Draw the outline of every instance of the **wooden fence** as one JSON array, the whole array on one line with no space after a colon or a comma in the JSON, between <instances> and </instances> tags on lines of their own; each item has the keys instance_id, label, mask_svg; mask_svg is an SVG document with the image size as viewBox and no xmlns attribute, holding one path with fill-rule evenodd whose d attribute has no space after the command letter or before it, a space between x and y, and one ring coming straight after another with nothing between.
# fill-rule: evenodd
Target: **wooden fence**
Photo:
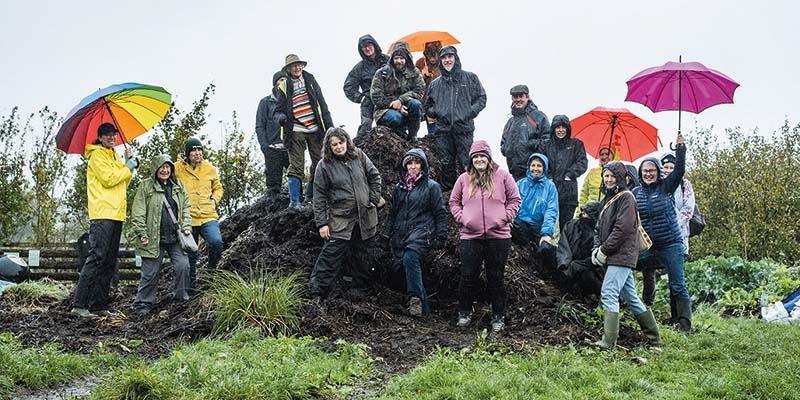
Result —
<instances>
[{"instance_id":1,"label":"wooden fence","mask_svg":"<svg viewBox=\"0 0 800 400\"><path fill-rule=\"evenodd\" d=\"M80 255L73 244L64 244L60 245L52 245L47 248L38 249L32 246L20 245L14 245L7 247L0 247L0 256L11 253L15 253L29 265L32 279L36 280L45 277L61 281L77 281L79 274L79 265ZM118 251L119 280L138 280L140 276L140 267L136 265L134 250L123 248ZM36 251L39 251L37 263Z\"/></svg>"}]
</instances>

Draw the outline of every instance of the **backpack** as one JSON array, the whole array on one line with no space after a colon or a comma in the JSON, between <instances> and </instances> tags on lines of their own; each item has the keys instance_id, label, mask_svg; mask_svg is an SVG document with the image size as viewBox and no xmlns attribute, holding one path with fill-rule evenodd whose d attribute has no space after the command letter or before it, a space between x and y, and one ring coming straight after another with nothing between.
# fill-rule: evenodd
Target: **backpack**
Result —
<instances>
[{"instance_id":1,"label":"backpack","mask_svg":"<svg viewBox=\"0 0 800 400\"><path fill-rule=\"evenodd\" d=\"M704 216L700 210L698 206L696 200L695 203L692 216L689 221L689 237L693 237L701 234L704 229L706 225L706 221ZM683 180L682 179L680 184L681 190L683 194L685 191ZM674 204L674 194L670 194Z\"/></svg>"}]
</instances>

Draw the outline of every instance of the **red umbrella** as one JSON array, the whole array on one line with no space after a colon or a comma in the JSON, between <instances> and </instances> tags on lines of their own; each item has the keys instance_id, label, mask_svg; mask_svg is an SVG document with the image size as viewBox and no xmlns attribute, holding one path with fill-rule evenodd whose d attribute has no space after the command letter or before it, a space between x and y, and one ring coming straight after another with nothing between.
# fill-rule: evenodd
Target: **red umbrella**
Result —
<instances>
[{"instance_id":1,"label":"red umbrella","mask_svg":"<svg viewBox=\"0 0 800 400\"><path fill-rule=\"evenodd\" d=\"M698 62L681 62L679 57L679 63L669 62L663 65L646 69L638 73L627 82L628 92L625 100L639 103L644 105L654 112L673 110L679 111L678 120L678 130L680 133L681 117L681 111L685 110L695 113L699 113L707 108L720 104L728 104L733 103L733 95L739 84L720 72L706 67Z\"/></svg>"},{"instance_id":2,"label":"red umbrella","mask_svg":"<svg viewBox=\"0 0 800 400\"><path fill-rule=\"evenodd\" d=\"M608 147L616 150L620 160L631 162L656 150L659 141L657 128L623 108L597 107L571 121L572 136L582 141L587 152L596 156L601 148Z\"/></svg>"}]
</instances>

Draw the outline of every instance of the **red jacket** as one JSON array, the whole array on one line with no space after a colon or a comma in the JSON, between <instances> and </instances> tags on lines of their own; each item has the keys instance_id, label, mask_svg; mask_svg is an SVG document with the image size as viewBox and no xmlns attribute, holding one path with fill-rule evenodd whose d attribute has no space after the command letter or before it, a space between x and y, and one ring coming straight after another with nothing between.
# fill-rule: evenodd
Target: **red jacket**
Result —
<instances>
[{"instance_id":1,"label":"red jacket","mask_svg":"<svg viewBox=\"0 0 800 400\"><path fill-rule=\"evenodd\" d=\"M475 239L505 239L511 237L511 226L520 207L521 199L518 189L511 175L505 170L500 169L498 164L492 162L494 172L492 177L494 185L494 192L491 196L483 190L476 192L473 197L469 197L469 176L468 171L460 175L452 189L449 201L450 210L456 222L461 225L460 234L460 239L464 240ZM475 152L485 152L491 156L490 148L484 140L474 142L470 150L470 159Z\"/></svg>"}]
</instances>

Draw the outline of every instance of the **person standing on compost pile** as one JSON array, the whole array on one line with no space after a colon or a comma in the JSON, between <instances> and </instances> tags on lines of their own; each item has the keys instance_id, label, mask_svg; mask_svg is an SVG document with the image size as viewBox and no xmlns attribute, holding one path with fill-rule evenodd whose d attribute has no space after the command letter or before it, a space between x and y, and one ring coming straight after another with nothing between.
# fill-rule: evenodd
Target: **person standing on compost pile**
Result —
<instances>
[{"instance_id":1,"label":"person standing on compost pile","mask_svg":"<svg viewBox=\"0 0 800 400\"><path fill-rule=\"evenodd\" d=\"M405 153L400 169L400 180L394 188L391 207L384 227L383 238L390 240L393 256L400 259L404 269L406 278L406 290L409 314L416 317L429 314L430 309L426 291L423 285L421 263L428 251L441 248L447 239L448 227L447 214L441 189L438 183L430 178L427 158L422 149L414 148Z\"/></svg>"},{"instance_id":2,"label":"person standing on compost pile","mask_svg":"<svg viewBox=\"0 0 800 400\"><path fill-rule=\"evenodd\" d=\"M154 156L151 164L155 169L154 176L146 179L140 184L135 195L131 211L131 224L136 240L136 254L142 258L141 279L133 307L139 315L148 315L156 299L161 264L165 253L169 255L174 272L173 299L179 301L187 301L189 297L188 290L190 286L189 259L182 249L177 236L179 229L181 234L188 235L192 234L192 219L190 215L189 197L182 182L175 177L175 166L168 155ZM178 227L172 220L174 214Z\"/></svg>"},{"instance_id":3,"label":"person standing on compost pile","mask_svg":"<svg viewBox=\"0 0 800 400\"><path fill-rule=\"evenodd\" d=\"M341 128L330 128L323 139L322 158L315 172L313 204L315 222L320 236L325 242L312 271L309 284L310 297L319 300L326 298L340 269L344 256L349 253L353 258L353 265L351 271L353 288L351 292L360 297L366 294L370 285L370 270L372 262L373 240L376 233L378 220L377 209L380 202L381 174L366 154L355 146L346 131Z\"/></svg>"},{"instance_id":4,"label":"person standing on compost pile","mask_svg":"<svg viewBox=\"0 0 800 400\"><path fill-rule=\"evenodd\" d=\"M261 99L257 108L255 128L258 141L265 160L266 194L267 205L272 205L280 192L284 173L289 166L288 155L284 142L282 126L274 120L274 115L277 104L277 91L279 86L285 84L288 75L283 71L277 71L272 78L272 89L271 94Z\"/></svg>"},{"instance_id":5,"label":"person standing on compost pile","mask_svg":"<svg viewBox=\"0 0 800 400\"><path fill-rule=\"evenodd\" d=\"M636 200L627 188L625 177L627 172L624 164L618 161L612 161L603 168L603 179L605 196L602 201L592 255L592 263L599 267L606 266L606 271L601 289L601 300L604 311L603 338L593 344L604 349L613 349L618 338L620 317L619 308L621 297L631 310L650 344L659 346L660 340L657 324L651 310L647 309L636 293L633 272L639 253L638 221L636 212Z\"/></svg>"},{"instance_id":6,"label":"person standing on compost pile","mask_svg":"<svg viewBox=\"0 0 800 400\"><path fill-rule=\"evenodd\" d=\"M662 167L660 161L655 157L646 158L639 167L639 177L641 186L634 190L642 225L654 243L649 250L639 255L639 263L664 265L668 276L670 295L674 297L675 309L671 319L676 320L680 329L686 333L691 333L692 303L686 285L684 271L684 241L671 195L680 187L685 171L686 148L683 137L679 132L676 139L676 154L674 170L666 177L662 177Z\"/></svg>"},{"instance_id":7,"label":"person standing on compost pile","mask_svg":"<svg viewBox=\"0 0 800 400\"><path fill-rule=\"evenodd\" d=\"M474 120L486 105L486 93L476 74L462 69L460 59L454 46L445 46L440 52L439 62L441 75L431 83L426 95L425 112L428 117L436 120L435 133L435 142L442 168L442 174L440 182L445 190L451 188L458 175L465 170L470 162L469 157L469 151L474 135Z\"/></svg>"},{"instance_id":8,"label":"person standing on compost pile","mask_svg":"<svg viewBox=\"0 0 800 400\"><path fill-rule=\"evenodd\" d=\"M504 126L501 139L501 153L505 156L509 171L516 181L525 178L529 167L526 162L531 154L538 152L543 153L544 144L551 138L551 128L547 117L529 97L529 89L526 85L520 84L510 88L510 94L512 99L511 108L511 116Z\"/></svg>"},{"instance_id":9,"label":"person standing on compost pile","mask_svg":"<svg viewBox=\"0 0 800 400\"><path fill-rule=\"evenodd\" d=\"M138 160L132 158L130 150L126 149L124 163L114 149L118 129L112 123L103 123L98 128L96 142L86 146L84 156L88 160L87 171L87 183L88 213L90 222L89 241L91 249L81 272L76 286L71 313L84 317L106 316L112 314L108 308L110 287L116 264L123 223L126 217L126 191L134 170L138 167Z\"/></svg>"},{"instance_id":10,"label":"person standing on compost pile","mask_svg":"<svg viewBox=\"0 0 800 400\"><path fill-rule=\"evenodd\" d=\"M400 136L409 141L415 141L420 127L422 115L422 104L420 100L424 92L425 85L419 71L412 63L412 57L406 42L396 42L388 63L377 71L372 82L370 95L375 106L375 119L377 124L389 127Z\"/></svg>"},{"instance_id":11,"label":"person standing on compost pile","mask_svg":"<svg viewBox=\"0 0 800 400\"><path fill-rule=\"evenodd\" d=\"M371 86L375 72L389 61L389 57L382 53L381 47L371 35L367 34L358 38L358 47L357 49L361 59L351 70L346 77L343 88L346 97L353 102L360 104L360 118L361 122L357 132L357 138L368 132L371 127L373 120L374 106L370 97L370 92Z\"/></svg>"},{"instance_id":12,"label":"person standing on compost pile","mask_svg":"<svg viewBox=\"0 0 800 400\"><path fill-rule=\"evenodd\" d=\"M496 333L502 331L505 327L504 317L507 296L504 284L504 273L511 243L511 226L520 208L521 198L512 176L492 161L490 148L486 141L480 140L472 144L469 154L471 162L466 172L459 176L451 193L449 201L450 210L455 220L460 226L460 251L461 259L459 293L458 319L457 326L466 327L471 323L473 303L482 263L486 268L487 286L492 308L491 330Z\"/></svg>"}]
</instances>

